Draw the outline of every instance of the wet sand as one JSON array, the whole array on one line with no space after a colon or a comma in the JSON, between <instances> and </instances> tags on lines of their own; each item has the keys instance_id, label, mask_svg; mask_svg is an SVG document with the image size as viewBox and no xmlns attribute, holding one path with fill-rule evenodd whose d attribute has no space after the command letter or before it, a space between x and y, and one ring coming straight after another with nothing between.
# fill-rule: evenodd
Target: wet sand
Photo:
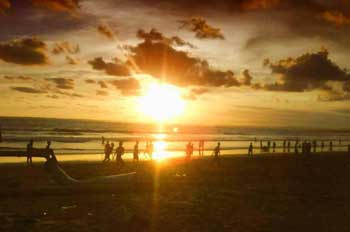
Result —
<instances>
[{"instance_id":1,"label":"wet sand","mask_svg":"<svg viewBox=\"0 0 350 232\"><path fill-rule=\"evenodd\" d=\"M252 158L242 156L222 157L219 165L213 165L210 158L195 159L188 163L177 160L159 163L141 162L137 167L130 162L121 170L117 170L114 162L107 164L96 162L62 162L61 166L72 176L80 179L131 171L138 171L137 181L130 188L122 189L117 186L107 186L88 188L60 187L49 179L41 164L37 163L32 167L28 167L24 164L0 164L0 231L248 231L350 231L350 154L344 153L322 154L306 157L287 155L260 155Z\"/></svg>"}]
</instances>

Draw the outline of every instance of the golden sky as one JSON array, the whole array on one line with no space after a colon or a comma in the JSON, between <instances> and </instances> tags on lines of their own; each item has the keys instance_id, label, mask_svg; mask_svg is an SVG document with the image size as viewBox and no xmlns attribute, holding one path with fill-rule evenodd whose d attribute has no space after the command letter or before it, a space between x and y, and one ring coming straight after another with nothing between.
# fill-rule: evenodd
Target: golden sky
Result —
<instances>
[{"instance_id":1,"label":"golden sky","mask_svg":"<svg viewBox=\"0 0 350 232\"><path fill-rule=\"evenodd\" d=\"M205 1L186 0L173 1L139 0L130 1L58 0L26 0L20 1L0 0L0 116L19 116L92 119L134 122L149 122L165 117L171 122L193 124L316 127L349 128L350 104L349 46L350 36L350 0L329 1L323 0L292 1L288 0L263 0Z\"/></svg>"}]
</instances>

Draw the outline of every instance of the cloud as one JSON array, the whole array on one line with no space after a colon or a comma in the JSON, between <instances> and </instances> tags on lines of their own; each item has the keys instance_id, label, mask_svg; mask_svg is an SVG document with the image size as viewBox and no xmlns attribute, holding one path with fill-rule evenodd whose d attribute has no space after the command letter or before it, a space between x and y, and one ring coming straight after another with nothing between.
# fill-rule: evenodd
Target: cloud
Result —
<instances>
[{"instance_id":1,"label":"cloud","mask_svg":"<svg viewBox=\"0 0 350 232\"><path fill-rule=\"evenodd\" d=\"M265 89L277 91L284 91L299 92L316 89L325 88L327 81L332 81L343 82L349 80L350 76L347 70L342 69L335 63L329 59L329 53L325 48L319 52L315 53L307 53L299 57L283 59L277 62L273 63L267 59L263 64L271 69L272 73L279 76L279 80L272 84L268 84L264 86Z\"/></svg>"},{"instance_id":2,"label":"cloud","mask_svg":"<svg viewBox=\"0 0 350 232\"><path fill-rule=\"evenodd\" d=\"M30 87L11 87L11 89L19 92L34 94L40 94L47 93L47 91L39 89L35 89Z\"/></svg>"},{"instance_id":3,"label":"cloud","mask_svg":"<svg viewBox=\"0 0 350 232\"><path fill-rule=\"evenodd\" d=\"M135 46L129 46L130 55L130 59L137 67L139 72L151 75L154 77L175 85L182 86L198 85L199 86L217 86L215 87L223 86L228 87L235 86L239 86L240 84L235 77L233 72L229 70L224 71L213 69L206 60L191 56L188 52L181 50L177 50L168 43L156 41L150 39L146 39Z\"/></svg>"},{"instance_id":4,"label":"cloud","mask_svg":"<svg viewBox=\"0 0 350 232\"><path fill-rule=\"evenodd\" d=\"M139 91L141 87L141 86L138 80L134 78L126 78L128 79L124 79L112 80L108 82L123 94L121 95L130 96L139 95Z\"/></svg>"},{"instance_id":5,"label":"cloud","mask_svg":"<svg viewBox=\"0 0 350 232\"><path fill-rule=\"evenodd\" d=\"M87 79L86 78L85 83L92 84L96 84L96 81L91 79Z\"/></svg>"},{"instance_id":6,"label":"cloud","mask_svg":"<svg viewBox=\"0 0 350 232\"><path fill-rule=\"evenodd\" d=\"M244 70L242 73L242 77L243 79L241 80L241 84L244 85L250 86L251 84L251 82L253 78L250 74L248 69Z\"/></svg>"},{"instance_id":7,"label":"cloud","mask_svg":"<svg viewBox=\"0 0 350 232\"><path fill-rule=\"evenodd\" d=\"M77 59L68 55L66 55L65 58L68 64L72 65L76 65L80 63L81 62Z\"/></svg>"},{"instance_id":8,"label":"cloud","mask_svg":"<svg viewBox=\"0 0 350 232\"><path fill-rule=\"evenodd\" d=\"M98 57L91 60L87 62L96 70L102 70L106 72L107 74L117 76L129 76L130 74L130 70L127 64L123 63L123 62L116 58L114 59L114 63L110 62L105 62L102 57Z\"/></svg>"},{"instance_id":9,"label":"cloud","mask_svg":"<svg viewBox=\"0 0 350 232\"><path fill-rule=\"evenodd\" d=\"M107 84L103 81L98 81L98 85L99 84L101 88L108 88Z\"/></svg>"},{"instance_id":10,"label":"cloud","mask_svg":"<svg viewBox=\"0 0 350 232\"><path fill-rule=\"evenodd\" d=\"M65 78L46 78L47 81L50 81L55 83L56 84L56 88L61 89L74 89L75 85L75 83L73 79Z\"/></svg>"},{"instance_id":11,"label":"cloud","mask_svg":"<svg viewBox=\"0 0 350 232\"><path fill-rule=\"evenodd\" d=\"M80 48L78 44L71 44L71 43L67 41L62 41L64 42L59 42L54 44L54 46L52 50L52 52L54 55L58 55L63 53L64 54L76 54L80 52Z\"/></svg>"},{"instance_id":12,"label":"cloud","mask_svg":"<svg viewBox=\"0 0 350 232\"><path fill-rule=\"evenodd\" d=\"M9 63L13 63L23 65L44 65L48 63L48 60L46 52L46 44L42 41L36 38L23 38L25 39L14 40L3 43L0 43L0 59L4 61Z\"/></svg>"},{"instance_id":13,"label":"cloud","mask_svg":"<svg viewBox=\"0 0 350 232\"><path fill-rule=\"evenodd\" d=\"M97 96L107 96L110 94L106 91L100 90L97 90L96 93Z\"/></svg>"},{"instance_id":14,"label":"cloud","mask_svg":"<svg viewBox=\"0 0 350 232\"><path fill-rule=\"evenodd\" d=\"M62 12L66 12L72 15L76 16L80 7L80 3L79 5L80 0L31 0L33 5L33 6L48 9L53 11Z\"/></svg>"},{"instance_id":15,"label":"cloud","mask_svg":"<svg viewBox=\"0 0 350 232\"><path fill-rule=\"evenodd\" d=\"M185 41L179 37L177 36L170 37L166 37L161 33L154 28L153 28L148 32L144 31L143 29L139 29L137 32L137 37L146 41L155 42L159 42L167 44L173 46L187 46L191 48L195 48L195 46L190 43Z\"/></svg>"},{"instance_id":16,"label":"cloud","mask_svg":"<svg viewBox=\"0 0 350 232\"><path fill-rule=\"evenodd\" d=\"M343 12L335 11L326 11L322 13L322 18L327 21L335 24L336 25L340 26L345 25L349 25L350 23L350 15L348 16L344 15L344 13Z\"/></svg>"},{"instance_id":17,"label":"cloud","mask_svg":"<svg viewBox=\"0 0 350 232\"><path fill-rule=\"evenodd\" d=\"M71 92L63 91L59 89L57 89L53 92L56 94L57 94L70 97L75 98L83 98L84 96L84 95L76 93Z\"/></svg>"},{"instance_id":18,"label":"cloud","mask_svg":"<svg viewBox=\"0 0 350 232\"><path fill-rule=\"evenodd\" d=\"M323 102L329 102L350 101L350 93L343 92L332 90L326 90L328 91L324 91L323 94L321 94L319 95L317 100Z\"/></svg>"},{"instance_id":19,"label":"cloud","mask_svg":"<svg viewBox=\"0 0 350 232\"><path fill-rule=\"evenodd\" d=\"M184 95L183 96L184 99L189 100L197 100L199 96L200 96L206 93L210 92L210 90L206 88L194 88L190 90L190 92Z\"/></svg>"},{"instance_id":20,"label":"cloud","mask_svg":"<svg viewBox=\"0 0 350 232\"><path fill-rule=\"evenodd\" d=\"M250 0L246 1L242 1L242 8L248 10L264 9L268 9L273 8L277 6L281 3L281 0Z\"/></svg>"},{"instance_id":21,"label":"cloud","mask_svg":"<svg viewBox=\"0 0 350 232\"><path fill-rule=\"evenodd\" d=\"M97 29L100 34L108 38L109 39L114 39L116 34L116 33L109 25L105 24L101 24L97 26Z\"/></svg>"},{"instance_id":22,"label":"cloud","mask_svg":"<svg viewBox=\"0 0 350 232\"><path fill-rule=\"evenodd\" d=\"M204 18L200 17L191 17L193 18L178 21L180 24L180 28L183 28L188 30L194 32L196 37L200 39L224 39L224 35L222 33L220 28L216 28L209 25L208 24Z\"/></svg>"},{"instance_id":23,"label":"cloud","mask_svg":"<svg viewBox=\"0 0 350 232\"><path fill-rule=\"evenodd\" d=\"M8 10L11 6L10 1L8 0L0 0L0 15L5 14L6 10Z\"/></svg>"},{"instance_id":24,"label":"cloud","mask_svg":"<svg viewBox=\"0 0 350 232\"><path fill-rule=\"evenodd\" d=\"M35 80L31 77L27 76L4 76L3 78L8 80L12 80L27 81L31 81Z\"/></svg>"}]
</instances>

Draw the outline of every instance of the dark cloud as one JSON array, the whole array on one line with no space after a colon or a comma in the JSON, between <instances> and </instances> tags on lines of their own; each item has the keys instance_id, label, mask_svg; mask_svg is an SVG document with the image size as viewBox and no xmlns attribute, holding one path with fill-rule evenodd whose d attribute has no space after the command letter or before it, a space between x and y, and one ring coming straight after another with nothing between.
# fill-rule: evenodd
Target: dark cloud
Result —
<instances>
[{"instance_id":1,"label":"dark cloud","mask_svg":"<svg viewBox=\"0 0 350 232\"><path fill-rule=\"evenodd\" d=\"M11 89L19 92L34 94L40 94L47 93L47 91L39 89L37 89L29 87L11 87Z\"/></svg>"},{"instance_id":2,"label":"dark cloud","mask_svg":"<svg viewBox=\"0 0 350 232\"><path fill-rule=\"evenodd\" d=\"M110 94L106 91L100 90L97 90L96 93L97 96L107 96Z\"/></svg>"},{"instance_id":3,"label":"dark cloud","mask_svg":"<svg viewBox=\"0 0 350 232\"><path fill-rule=\"evenodd\" d=\"M0 0L0 15L5 14L5 13L11 6L11 5L9 1L10 0Z\"/></svg>"},{"instance_id":4,"label":"dark cloud","mask_svg":"<svg viewBox=\"0 0 350 232\"><path fill-rule=\"evenodd\" d=\"M270 68L273 74L279 75L279 80L272 84L265 85L265 88L269 90L280 91L285 91L300 92L320 88L324 88L328 81L332 81L343 82L349 80L350 76L347 70L342 69L335 63L330 60L328 51L324 49L322 51L315 53L307 53L299 57L283 59L275 63L268 60L264 60L264 65Z\"/></svg>"},{"instance_id":5,"label":"dark cloud","mask_svg":"<svg viewBox=\"0 0 350 232\"><path fill-rule=\"evenodd\" d=\"M154 28L153 28L148 32L147 32L142 29L138 30L137 33L137 37L146 41L153 42L159 42L167 44L173 46L188 46L191 48L195 48L195 46L190 43L185 41L179 37L177 36L170 37L166 37L161 33Z\"/></svg>"},{"instance_id":6,"label":"dark cloud","mask_svg":"<svg viewBox=\"0 0 350 232\"><path fill-rule=\"evenodd\" d=\"M65 42L61 42L55 43L53 48L52 51L53 54L58 55L63 53L64 54L76 54L80 52L80 48L78 44L73 44L67 41L63 41Z\"/></svg>"},{"instance_id":7,"label":"dark cloud","mask_svg":"<svg viewBox=\"0 0 350 232\"><path fill-rule=\"evenodd\" d=\"M66 54L65 58L68 64L72 65L76 65L80 63L79 60L71 56L67 55Z\"/></svg>"},{"instance_id":8,"label":"dark cloud","mask_svg":"<svg viewBox=\"0 0 350 232\"><path fill-rule=\"evenodd\" d=\"M42 41L36 38L23 38L25 39L14 40L2 43L0 43L0 59L6 62L24 65L43 65L48 63L48 60L46 52L46 44Z\"/></svg>"},{"instance_id":9,"label":"dark cloud","mask_svg":"<svg viewBox=\"0 0 350 232\"><path fill-rule=\"evenodd\" d=\"M59 89L57 89L53 92L56 94L57 94L70 97L75 98L83 98L84 96L84 95L72 92L63 91Z\"/></svg>"},{"instance_id":10,"label":"dark cloud","mask_svg":"<svg viewBox=\"0 0 350 232\"><path fill-rule=\"evenodd\" d=\"M118 59L114 59L114 63L110 62L105 62L102 57L98 57L88 62L95 70L102 70L106 72L107 74L117 76L128 76L130 75L130 71L129 66Z\"/></svg>"},{"instance_id":11,"label":"dark cloud","mask_svg":"<svg viewBox=\"0 0 350 232\"><path fill-rule=\"evenodd\" d=\"M66 12L72 15L77 15L79 10L80 6L79 4L80 0L31 0L33 6L48 9L53 11L62 12Z\"/></svg>"},{"instance_id":12,"label":"dark cloud","mask_svg":"<svg viewBox=\"0 0 350 232\"><path fill-rule=\"evenodd\" d=\"M242 78L241 83L244 85L250 86L251 84L251 80L252 82L253 77L250 75L249 70L248 71L247 69L243 71L242 74Z\"/></svg>"},{"instance_id":13,"label":"dark cloud","mask_svg":"<svg viewBox=\"0 0 350 232\"><path fill-rule=\"evenodd\" d=\"M141 86L138 80L134 78L128 78L126 79L121 79L109 81L109 83L122 93L122 95L129 96L139 95L139 91L141 87Z\"/></svg>"},{"instance_id":14,"label":"dark cloud","mask_svg":"<svg viewBox=\"0 0 350 232\"><path fill-rule=\"evenodd\" d=\"M96 81L91 79L86 79L85 82L89 84L96 84Z\"/></svg>"},{"instance_id":15,"label":"dark cloud","mask_svg":"<svg viewBox=\"0 0 350 232\"><path fill-rule=\"evenodd\" d=\"M33 78L28 76L5 76L3 78L8 80L12 80L27 81L33 81Z\"/></svg>"},{"instance_id":16,"label":"dark cloud","mask_svg":"<svg viewBox=\"0 0 350 232\"><path fill-rule=\"evenodd\" d=\"M109 25L105 24L99 24L97 27L98 32L109 39L114 39L114 38L116 34L116 33Z\"/></svg>"},{"instance_id":17,"label":"dark cloud","mask_svg":"<svg viewBox=\"0 0 350 232\"><path fill-rule=\"evenodd\" d=\"M191 56L188 52L176 49L169 44L164 42L160 42L148 39L145 39L143 42L129 48L131 61L138 66L137 67L141 73L145 73L153 76L153 77L161 79L169 83L181 86L197 85L202 86L223 86L228 87L240 85L235 77L233 72L229 70L227 71L216 70L211 67L206 60Z\"/></svg>"},{"instance_id":18,"label":"dark cloud","mask_svg":"<svg viewBox=\"0 0 350 232\"><path fill-rule=\"evenodd\" d=\"M206 20L201 17L191 17L193 18L183 20L179 20L180 26L180 28L184 28L193 32L194 32L196 37L200 39L224 39L224 35L222 33L220 28L216 28L210 25L206 22Z\"/></svg>"},{"instance_id":19,"label":"dark cloud","mask_svg":"<svg viewBox=\"0 0 350 232\"><path fill-rule=\"evenodd\" d=\"M183 98L187 100L197 100L198 98L199 97L204 94L210 92L210 90L206 88L194 88L190 90L188 94L183 95Z\"/></svg>"},{"instance_id":20,"label":"dark cloud","mask_svg":"<svg viewBox=\"0 0 350 232\"><path fill-rule=\"evenodd\" d=\"M75 85L75 83L73 79L65 78L46 78L47 81L54 82L56 84L56 88L61 89L74 89Z\"/></svg>"},{"instance_id":21,"label":"dark cloud","mask_svg":"<svg viewBox=\"0 0 350 232\"><path fill-rule=\"evenodd\" d=\"M103 81L98 81L98 83L100 86L100 88L108 88L107 84Z\"/></svg>"}]
</instances>

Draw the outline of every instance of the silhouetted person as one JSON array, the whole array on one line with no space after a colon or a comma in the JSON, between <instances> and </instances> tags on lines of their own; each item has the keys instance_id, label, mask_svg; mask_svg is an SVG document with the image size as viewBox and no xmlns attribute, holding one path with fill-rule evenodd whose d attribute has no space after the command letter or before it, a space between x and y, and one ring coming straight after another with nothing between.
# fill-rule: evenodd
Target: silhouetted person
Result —
<instances>
[{"instance_id":1,"label":"silhouetted person","mask_svg":"<svg viewBox=\"0 0 350 232\"><path fill-rule=\"evenodd\" d=\"M104 147L104 151L105 157L103 161L104 162L110 161L110 147L111 149L109 142L110 141L107 141Z\"/></svg>"},{"instance_id":2,"label":"silhouetted person","mask_svg":"<svg viewBox=\"0 0 350 232\"><path fill-rule=\"evenodd\" d=\"M268 141L267 146L268 152L270 152L271 143L272 142Z\"/></svg>"},{"instance_id":3,"label":"silhouetted person","mask_svg":"<svg viewBox=\"0 0 350 232\"><path fill-rule=\"evenodd\" d=\"M329 151L332 152L333 150L333 143L334 142L330 141L329 146Z\"/></svg>"},{"instance_id":4,"label":"silhouetted person","mask_svg":"<svg viewBox=\"0 0 350 232\"><path fill-rule=\"evenodd\" d=\"M253 145L251 142L248 148L248 155L254 156L253 155Z\"/></svg>"},{"instance_id":5,"label":"silhouetted person","mask_svg":"<svg viewBox=\"0 0 350 232\"><path fill-rule=\"evenodd\" d=\"M204 141L202 140L200 141L199 142L199 156L203 156L204 154Z\"/></svg>"},{"instance_id":6,"label":"silhouetted person","mask_svg":"<svg viewBox=\"0 0 350 232\"><path fill-rule=\"evenodd\" d=\"M190 160L191 158L192 147L191 142L188 142L186 146L186 160Z\"/></svg>"},{"instance_id":7,"label":"silhouetted person","mask_svg":"<svg viewBox=\"0 0 350 232\"><path fill-rule=\"evenodd\" d=\"M317 142L315 139L313 142L313 152L316 153L317 147Z\"/></svg>"},{"instance_id":8,"label":"silhouetted person","mask_svg":"<svg viewBox=\"0 0 350 232\"><path fill-rule=\"evenodd\" d=\"M47 150L51 149L51 141L47 141L46 150Z\"/></svg>"},{"instance_id":9,"label":"silhouetted person","mask_svg":"<svg viewBox=\"0 0 350 232\"><path fill-rule=\"evenodd\" d=\"M119 167L123 165L124 163L123 159L122 158L123 154L124 156L125 150L123 146L123 142L121 141L120 141L115 153L116 154L116 158L117 166Z\"/></svg>"},{"instance_id":10,"label":"silhouetted person","mask_svg":"<svg viewBox=\"0 0 350 232\"><path fill-rule=\"evenodd\" d=\"M0 125L0 144L2 141L2 127Z\"/></svg>"},{"instance_id":11,"label":"silhouetted person","mask_svg":"<svg viewBox=\"0 0 350 232\"><path fill-rule=\"evenodd\" d=\"M148 147L148 154L151 160L153 160L153 158L154 146L152 141L150 141Z\"/></svg>"},{"instance_id":12,"label":"silhouetted person","mask_svg":"<svg viewBox=\"0 0 350 232\"><path fill-rule=\"evenodd\" d=\"M105 141L105 137L103 135L101 138L101 142L104 146Z\"/></svg>"},{"instance_id":13,"label":"silhouetted person","mask_svg":"<svg viewBox=\"0 0 350 232\"><path fill-rule=\"evenodd\" d=\"M133 162L138 162L139 160L139 143L137 140L135 146L134 144L133 157Z\"/></svg>"},{"instance_id":14,"label":"silhouetted person","mask_svg":"<svg viewBox=\"0 0 350 232\"><path fill-rule=\"evenodd\" d=\"M289 154L290 152L291 142L289 140L287 144L287 150Z\"/></svg>"},{"instance_id":15,"label":"silhouetted person","mask_svg":"<svg viewBox=\"0 0 350 232\"><path fill-rule=\"evenodd\" d=\"M276 142L273 142L273 152L275 152L276 146Z\"/></svg>"},{"instance_id":16,"label":"silhouetted person","mask_svg":"<svg viewBox=\"0 0 350 232\"><path fill-rule=\"evenodd\" d=\"M323 151L325 146L324 141L322 141L321 144L321 151Z\"/></svg>"},{"instance_id":17,"label":"silhouetted person","mask_svg":"<svg viewBox=\"0 0 350 232\"><path fill-rule=\"evenodd\" d=\"M298 145L299 147L298 142L297 140L295 143L294 150L294 152L296 155L300 153L299 152Z\"/></svg>"},{"instance_id":18,"label":"silhouetted person","mask_svg":"<svg viewBox=\"0 0 350 232\"><path fill-rule=\"evenodd\" d=\"M283 140L283 152L285 152L286 148L286 140Z\"/></svg>"},{"instance_id":19,"label":"silhouetted person","mask_svg":"<svg viewBox=\"0 0 350 232\"><path fill-rule=\"evenodd\" d=\"M27 152L27 163L28 165L32 165L32 158L33 146L34 142L32 138L27 145L26 154Z\"/></svg>"},{"instance_id":20,"label":"silhouetted person","mask_svg":"<svg viewBox=\"0 0 350 232\"><path fill-rule=\"evenodd\" d=\"M263 146L262 140L260 140L260 150L262 150Z\"/></svg>"},{"instance_id":21,"label":"silhouetted person","mask_svg":"<svg viewBox=\"0 0 350 232\"><path fill-rule=\"evenodd\" d=\"M214 151L214 162L217 162L218 164L219 160L219 156L221 152L221 146L220 148L221 144L222 143L218 142L216 148L215 146L213 153Z\"/></svg>"}]
</instances>

